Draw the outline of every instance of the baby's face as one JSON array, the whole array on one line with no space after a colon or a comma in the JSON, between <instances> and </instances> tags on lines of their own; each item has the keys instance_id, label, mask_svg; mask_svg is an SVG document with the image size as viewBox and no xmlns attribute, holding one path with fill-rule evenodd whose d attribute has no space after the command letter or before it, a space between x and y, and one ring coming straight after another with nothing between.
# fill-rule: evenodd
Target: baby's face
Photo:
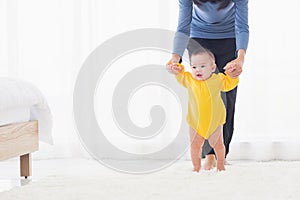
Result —
<instances>
[{"instance_id":1,"label":"baby's face","mask_svg":"<svg viewBox=\"0 0 300 200\"><path fill-rule=\"evenodd\" d=\"M193 78L197 80L205 80L211 77L212 73L215 71L216 67L211 57L206 53L201 53L203 54L192 55L191 58L191 70Z\"/></svg>"}]
</instances>

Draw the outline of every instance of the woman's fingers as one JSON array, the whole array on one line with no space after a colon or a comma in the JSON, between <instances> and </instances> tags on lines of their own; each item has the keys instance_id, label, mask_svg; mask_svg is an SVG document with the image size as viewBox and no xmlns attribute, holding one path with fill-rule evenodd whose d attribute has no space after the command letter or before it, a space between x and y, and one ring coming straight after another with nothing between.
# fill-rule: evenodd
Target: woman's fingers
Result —
<instances>
[{"instance_id":1,"label":"woman's fingers","mask_svg":"<svg viewBox=\"0 0 300 200\"><path fill-rule=\"evenodd\" d=\"M167 70L170 72L172 71L172 66L173 64L170 60L166 65Z\"/></svg>"},{"instance_id":2,"label":"woman's fingers","mask_svg":"<svg viewBox=\"0 0 300 200\"><path fill-rule=\"evenodd\" d=\"M233 78L237 78L242 72L242 67L240 66L236 66L236 68L229 72L228 70L229 77L230 76Z\"/></svg>"},{"instance_id":3,"label":"woman's fingers","mask_svg":"<svg viewBox=\"0 0 300 200\"><path fill-rule=\"evenodd\" d=\"M236 62L229 62L229 64L228 62L224 68L229 76L233 78L237 78L242 72L242 67Z\"/></svg>"},{"instance_id":4,"label":"woman's fingers","mask_svg":"<svg viewBox=\"0 0 300 200\"><path fill-rule=\"evenodd\" d=\"M178 74L182 69L182 67L180 65L182 64L176 63L171 62L173 61L169 61L166 65L167 70L171 73L176 74Z\"/></svg>"},{"instance_id":5,"label":"woman's fingers","mask_svg":"<svg viewBox=\"0 0 300 200\"><path fill-rule=\"evenodd\" d=\"M236 69L237 65L238 64L234 62L230 62L229 64L228 62L224 68L226 71L231 72Z\"/></svg>"},{"instance_id":6,"label":"woman's fingers","mask_svg":"<svg viewBox=\"0 0 300 200\"><path fill-rule=\"evenodd\" d=\"M235 70L232 72L234 72L234 76L237 77L242 73L242 67L241 66L237 66Z\"/></svg>"},{"instance_id":7,"label":"woman's fingers","mask_svg":"<svg viewBox=\"0 0 300 200\"><path fill-rule=\"evenodd\" d=\"M177 71L181 71L182 69L183 68L179 65L175 63L175 64L172 65L172 69Z\"/></svg>"}]
</instances>

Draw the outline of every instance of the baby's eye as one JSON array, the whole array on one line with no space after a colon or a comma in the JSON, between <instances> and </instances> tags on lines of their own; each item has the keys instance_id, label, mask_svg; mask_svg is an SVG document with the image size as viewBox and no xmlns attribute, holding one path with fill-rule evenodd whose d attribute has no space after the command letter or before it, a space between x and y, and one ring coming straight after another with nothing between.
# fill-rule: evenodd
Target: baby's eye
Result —
<instances>
[{"instance_id":1,"label":"baby's eye","mask_svg":"<svg viewBox=\"0 0 300 200\"><path fill-rule=\"evenodd\" d=\"M194 69L198 68L196 66L192 66L193 70Z\"/></svg>"},{"instance_id":2,"label":"baby's eye","mask_svg":"<svg viewBox=\"0 0 300 200\"><path fill-rule=\"evenodd\" d=\"M203 65L202 64L201 68L205 68L207 66Z\"/></svg>"}]
</instances>

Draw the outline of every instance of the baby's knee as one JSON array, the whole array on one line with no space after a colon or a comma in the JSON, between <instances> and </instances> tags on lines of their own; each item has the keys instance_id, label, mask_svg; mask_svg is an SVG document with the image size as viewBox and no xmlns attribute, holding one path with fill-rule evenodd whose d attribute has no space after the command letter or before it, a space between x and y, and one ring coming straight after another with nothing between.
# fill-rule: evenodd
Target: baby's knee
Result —
<instances>
[{"instance_id":1,"label":"baby's knee","mask_svg":"<svg viewBox=\"0 0 300 200\"><path fill-rule=\"evenodd\" d=\"M202 147L204 143L204 139L202 137L198 136L199 137L195 137L192 141L192 144L190 145L198 147Z\"/></svg>"},{"instance_id":2,"label":"baby's knee","mask_svg":"<svg viewBox=\"0 0 300 200\"><path fill-rule=\"evenodd\" d=\"M224 143L219 141L215 144L214 148L219 149L225 149Z\"/></svg>"},{"instance_id":3,"label":"baby's knee","mask_svg":"<svg viewBox=\"0 0 300 200\"><path fill-rule=\"evenodd\" d=\"M192 150L193 149L197 149L197 150L202 148L203 144L202 142L197 141L193 141L191 145Z\"/></svg>"}]
</instances>

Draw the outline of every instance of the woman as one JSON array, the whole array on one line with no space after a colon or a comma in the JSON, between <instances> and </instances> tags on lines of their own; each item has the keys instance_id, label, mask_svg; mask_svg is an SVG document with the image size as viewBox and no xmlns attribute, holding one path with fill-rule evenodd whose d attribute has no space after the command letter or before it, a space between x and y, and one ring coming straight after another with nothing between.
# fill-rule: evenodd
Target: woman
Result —
<instances>
[{"instance_id":1,"label":"woman","mask_svg":"<svg viewBox=\"0 0 300 200\"><path fill-rule=\"evenodd\" d=\"M170 61L167 65L167 68L176 68L176 63L181 62L181 58L185 49L187 48L190 55L196 48L198 48L195 42L208 49L214 53L219 72L224 72L224 68L233 68L234 70L229 72L232 77L238 77L241 73L245 55L247 49L249 37L248 16L248 0L179 0L179 16L178 25L174 40L174 44L172 57ZM223 137L227 155L229 151L229 145L232 138L234 127L234 114L237 89L237 88L223 94L223 99L227 113L226 122L223 127ZM204 167L207 170L212 169L215 164L215 158L213 149L208 146L210 145L206 142L203 148L203 152L202 156L206 156L206 161Z\"/></svg>"}]
</instances>

